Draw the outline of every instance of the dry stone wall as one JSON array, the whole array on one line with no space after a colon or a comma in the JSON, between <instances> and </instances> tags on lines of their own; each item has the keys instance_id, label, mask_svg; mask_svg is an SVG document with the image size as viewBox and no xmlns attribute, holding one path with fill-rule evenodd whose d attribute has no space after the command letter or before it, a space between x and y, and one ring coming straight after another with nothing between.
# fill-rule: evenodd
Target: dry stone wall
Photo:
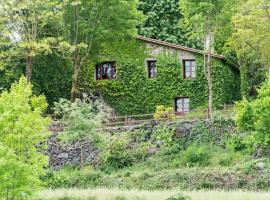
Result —
<instances>
[{"instance_id":1,"label":"dry stone wall","mask_svg":"<svg viewBox=\"0 0 270 200\"><path fill-rule=\"evenodd\" d=\"M47 143L47 148L45 154L49 156L49 163L51 167L57 170L62 168L64 166L79 166L81 162L81 151L80 146L81 146L79 142L75 142L70 145L62 143L58 137L60 133L65 129L61 124L57 122L53 122L50 128L52 134ZM127 126L121 127L107 128L103 131L112 135L117 132L130 132L135 131L139 129L143 129L148 130L150 134L153 133L159 124L160 123L155 121L151 121L147 123L142 125ZM166 127L176 129L176 137L179 138L190 136L193 125L197 121L184 121L182 122L168 122ZM83 146L83 150L84 164L96 165L98 161L98 157L100 150L96 148L88 142L84 142Z\"/></svg>"},{"instance_id":2,"label":"dry stone wall","mask_svg":"<svg viewBox=\"0 0 270 200\"><path fill-rule=\"evenodd\" d=\"M59 133L61 133L64 129L64 128L61 124L57 122L53 122L53 123L50 128L50 130L52 134L47 143L47 148L45 152L45 154L49 156L49 165L53 168L57 170L63 167L64 166L79 166L81 162L81 145L79 142L75 142L71 144L65 144L58 139ZM95 165L97 162L98 155L100 151L88 142L84 142L83 145L83 160L84 164L88 164Z\"/></svg>"}]
</instances>

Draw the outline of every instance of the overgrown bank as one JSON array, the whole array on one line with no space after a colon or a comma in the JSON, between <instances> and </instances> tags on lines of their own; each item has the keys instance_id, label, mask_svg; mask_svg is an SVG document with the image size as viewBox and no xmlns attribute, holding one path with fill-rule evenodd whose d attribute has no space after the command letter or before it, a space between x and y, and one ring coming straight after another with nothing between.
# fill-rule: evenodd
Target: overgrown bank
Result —
<instances>
[{"instance_id":1,"label":"overgrown bank","mask_svg":"<svg viewBox=\"0 0 270 200\"><path fill-rule=\"evenodd\" d=\"M150 190L179 189L186 190L209 189L219 189L234 190L238 189L255 190L267 190L270 186L269 161L267 158L253 159L244 141L245 134L236 130L233 120L220 118L217 117L209 121L201 121L191 122L192 125L185 124L177 128L174 123L168 123L145 127L140 129L134 129L124 132L113 133L111 132L107 135L108 139L99 156L99 161L96 165L86 167L82 170L70 166L58 171L49 170L43 180L48 188L70 188L74 187L85 188L97 188L104 187L112 188ZM181 134L186 130L185 134L179 135L179 130Z\"/></svg>"}]
</instances>

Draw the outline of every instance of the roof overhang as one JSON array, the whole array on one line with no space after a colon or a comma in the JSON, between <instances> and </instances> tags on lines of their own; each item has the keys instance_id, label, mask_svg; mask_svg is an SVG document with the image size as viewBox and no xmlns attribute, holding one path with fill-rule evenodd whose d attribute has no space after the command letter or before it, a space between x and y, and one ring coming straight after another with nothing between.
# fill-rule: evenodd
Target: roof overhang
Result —
<instances>
[{"instance_id":1,"label":"roof overhang","mask_svg":"<svg viewBox=\"0 0 270 200\"><path fill-rule=\"evenodd\" d=\"M155 39L153 39L146 37L141 36L137 36L137 39L150 43L160 45L162 46L171 48L181 50L190 52L200 54L205 55L205 52L201 50L193 48L191 48L176 44L163 41ZM212 57L220 59L229 63L238 69L240 68L236 65L236 64L229 60L224 56L222 55L214 54L212 53L211 55Z\"/></svg>"}]
</instances>

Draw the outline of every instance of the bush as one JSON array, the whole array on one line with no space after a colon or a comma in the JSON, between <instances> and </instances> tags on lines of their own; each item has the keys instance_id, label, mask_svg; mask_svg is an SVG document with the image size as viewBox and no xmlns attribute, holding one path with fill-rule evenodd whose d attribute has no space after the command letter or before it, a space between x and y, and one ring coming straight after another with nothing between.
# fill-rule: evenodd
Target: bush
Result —
<instances>
[{"instance_id":1,"label":"bush","mask_svg":"<svg viewBox=\"0 0 270 200\"><path fill-rule=\"evenodd\" d=\"M269 133L270 127L270 75L268 80L264 83L260 89L258 89L258 96L255 100L250 102L246 100L239 102L236 107L237 111L236 119L238 127L250 133L250 135L248 139L248 143L250 147L254 147L257 145L268 148L270 148L270 131Z\"/></svg>"},{"instance_id":2,"label":"bush","mask_svg":"<svg viewBox=\"0 0 270 200\"><path fill-rule=\"evenodd\" d=\"M130 138L125 134L121 135L120 137L120 135L112 136L108 142L107 146L104 152L103 151L102 159L101 168L106 171L108 172L120 169L131 166L136 163L142 160L146 157L147 153L147 146L144 146L145 143L140 144L142 145L131 144Z\"/></svg>"},{"instance_id":3,"label":"bush","mask_svg":"<svg viewBox=\"0 0 270 200\"><path fill-rule=\"evenodd\" d=\"M206 146L198 145L195 143L187 148L187 150L183 152L182 157L182 162L184 165L192 167L197 166L206 166L210 165L211 161L211 151L209 151L209 146Z\"/></svg>"},{"instance_id":4,"label":"bush","mask_svg":"<svg viewBox=\"0 0 270 200\"><path fill-rule=\"evenodd\" d=\"M175 119L175 115L172 107L166 107L162 105L158 106L157 105L156 110L154 115L154 119L161 121L164 121L168 120L170 121Z\"/></svg>"},{"instance_id":5,"label":"bush","mask_svg":"<svg viewBox=\"0 0 270 200\"><path fill-rule=\"evenodd\" d=\"M65 99L60 99L59 103L55 103L54 111L56 116L61 117L61 123L65 124L65 128L64 132L60 135L60 139L66 143L79 142L81 152L80 154L81 168L85 167L84 166L84 142L88 141L96 147L102 147L104 143L104 138L101 132L102 124L106 119L106 113L104 112L102 103L88 96L84 96L82 100L76 98L75 102L71 102Z\"/></svg>"},{"instance_id":6,"label":"bush","mask_svg":"<svg viewBox=\"0 0 270 200\"><path fill-rule=\"evenodd\" d=\"M39 189L42 183L38 177L44 173L44 167L48 165L48 158L41 153L41 150L45 147L41 144L39 150L37 150L36 145L45 141L49 135L48 128L51 119L43 117L43 113L47 107L45 96L33 96L32 89L32 85L28 83L23 76L18 83L13 84L9 92L8 91L4 92L0 95L0 136L1 140L0 145L0 199L18 199L22 200L31 198L30 196Z\"/></svg>"},{"instance_id":7,"label":"bush","mask_svg":"<svg viewBox=\"0 0 270 200\"><path fill-rule=\"evenodd\" d=\"M166 124L160 124L154 131L153 135L152 136L152 141L154 142L158 141L163 142L161 143L165 146L170 146L174 143L173 138L175 134L175 129L172 129L168 128Z\"/></svg>"},{"instance_id":8,"label":"bush","mask_svg":"<svg viewBox=\"0 0 270 200\"><path fill-rule=\"evenodd\" d=\"M93 169L89 167L85 167L84 169L80 169L80 170L76 168L65 167L58 171L55 171L51 169L48 169L46 175L42 177L42 180L45 186L51 188L67 188L80 187L84 188L91 187L95 187L100 184L104 175L104 174L99 171L93 170Z\"/></svg>"}]
</instances>

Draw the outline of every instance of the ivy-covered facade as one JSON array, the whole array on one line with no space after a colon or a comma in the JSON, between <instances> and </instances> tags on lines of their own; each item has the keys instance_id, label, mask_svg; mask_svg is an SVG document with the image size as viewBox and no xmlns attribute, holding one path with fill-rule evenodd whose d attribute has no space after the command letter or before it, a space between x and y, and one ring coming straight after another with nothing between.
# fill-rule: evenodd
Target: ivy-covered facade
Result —
<instances>
[{"instance_id":1,"label":"ivy-covered facade","mask_svg":"<svg viewBox=\"0 0 270 200\"><path fill-rule=\"evenodd\" d=\"M154 113L158 105L163 105L167 107L173 107L176 112L188 112L192 110L207 108L208 98L208 90L204 67L204 58L201 51L169 43L138 36L138 39L124 40L106 47L101 57L95 59L87 66L83 68L82 84L83 90L100 96L119 115L128 115ZM223 56L216 55L212 55L212 71L214 90L214 104L217 109L225 104L231 104L235 101L240 99L240 74L238 69L227 62Z\"/></svg>"}]
</instances>

